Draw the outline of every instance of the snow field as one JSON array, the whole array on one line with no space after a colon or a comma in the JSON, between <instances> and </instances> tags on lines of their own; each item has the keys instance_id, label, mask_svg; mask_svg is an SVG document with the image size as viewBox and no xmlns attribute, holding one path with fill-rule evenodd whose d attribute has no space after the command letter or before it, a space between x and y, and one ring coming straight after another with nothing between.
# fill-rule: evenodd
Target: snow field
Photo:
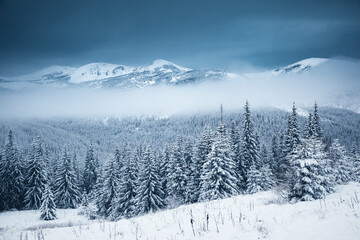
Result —
<instances>
[{"instance_id":1,"label":"snow field","mask_svg":"<svg viewBox=\"0 0 360 240\"><path fill-rule=\"evenodd\" d=\"M325 240L359 239L360 233L360 183L351 183L347 185L337 186L336 193L328 195L325 199L306 202L300 202L293 204L285 203L283 199L273 191L263 192L251 195L242 195L226 199L183 206L174 209L161 211L130 219L123 219L117 222L111 222L104 220L88 220L78 214L79 209L63 210L57 210L58 219L53 221L40 221L40 211L23 211L5 212L0 214L0 239L29 239L60 240L83 239L89 240L93 239L112 240L118 239L135 240L145 239L152 240L167 239L171 240L190 239L219 239L223 240L232 239L270 239L277 240L286 239L298 240L302 239Z\"/></svg>"}]
</instances>

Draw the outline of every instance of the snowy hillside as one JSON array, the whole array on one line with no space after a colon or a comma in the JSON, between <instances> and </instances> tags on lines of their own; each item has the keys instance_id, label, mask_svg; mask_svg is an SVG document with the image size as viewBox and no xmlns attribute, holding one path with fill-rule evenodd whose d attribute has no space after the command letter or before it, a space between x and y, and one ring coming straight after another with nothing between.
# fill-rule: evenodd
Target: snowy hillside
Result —
<instances>
[{"instance_id":1,"label":"snowy hillside","mask_svg":"<svg viewBox=\"0 0 360 240\"><path fill-rule=\"evenodd\" d=\"M48 222L39 220L40 212L35 210L7 212L0 213L0 238L9 240L22 239L70 240L75 239L105 239L109 240L114 239L178 239L193 239L224 240L241 239L306 240L311 239L322 240L338 240L342 239L353 240L357 239L360 234L360 224L359 220L360 210L360 183L352 183L337 187L336 193L328 195L326 199L307 202L299 202L295 204L284 203L281 197L274 192L264 192L251 195L241 195L236 197L204 203L193 204L170 210L166 210L126 220L124 219L117 222L110 222L103 220L88 220L81 216L77 215L78 209L62 210L58 213L59 219ZM190 222L192 218L194 222L192 227Z\"/></svg>"},{"instance_id":2,"label":"snowy hillside","mask_svg":"<svg viewBox=\"0 0 360 240\"><path fill-rule=\"evenodd\" d=\"M295 73L299 73L303 72L308 71L328 61L329 61L329 59L323 58L308 58L290 65L280 68L273 70L272 71L273 74L282 74Z\"/></svg>"},{"instance_id":3,"label":"snowy hillside","mask_svg":"<svg viewBox=\"0 0 360 240\"><path fill-rule=\"evenodd\" d=\"M188 84L186 83L200 82L206 80L217 80L225 78L227 74L223 71L219 70L195 70L180 66L165 60L158 59L152 63L144 66L136 67L106 63L92 63L76 68L61 66L54 66L43 69L34 73L10 78L0 78L0 87L3 91L10 90L32 89L42 87L80 87L103 88L142 88L147 86Z\"/></svg>"}]
</instances>

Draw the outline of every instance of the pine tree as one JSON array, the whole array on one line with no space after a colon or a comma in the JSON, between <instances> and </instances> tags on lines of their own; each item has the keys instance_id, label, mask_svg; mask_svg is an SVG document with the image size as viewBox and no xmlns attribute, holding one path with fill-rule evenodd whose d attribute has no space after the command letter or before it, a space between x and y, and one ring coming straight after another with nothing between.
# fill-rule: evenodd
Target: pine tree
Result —
<instances>
[{"instance_id":1,"label":"pine tree","mask_svg":"<svg viewBox=\"0 0 360 240\"><path fill-rule=\"evenodd\" d=\"M41 216L39 217L43 220L53 220L57 218L56 213L56 207L54 201L53 195L51 189L49 185L45 185L45 189L43 195L42 195L40 211L41 211Z\"/></svg>"},{"instance_id":2,"label":"pine tree","mask_svg":"<svg viewBox=\"0 0 360 240\"><path fill-rule=\"evenodd\" d=\"M248 176L248 171L250 170L251 166L256 165L259 158L258 145L258 143L256 135L253 128L253 124L251 118L251 114L248 101L247 103L246 101L245 107L245 111L243 117L243 130L241 142L241 149L242 163L240 167L241 169L243 179L247 182Z\"/></svg>"},{"instance_id":3,"label":"pine tree","mask_svg":"<svg viewBox=\"0 0 360 240\"><path fill-rule=\"evenodd\" d=\"M304 139L297 147L293 152L291 156L290 162L292 167L292 172L291 177L289 183L290 194L289 195L290 199L297 200L306 201L323 198L326 194L332 187L332 183L329 179L324 170L322 170L326 168L326 163L325 154L323 153L322 146L320 141L314 138Z\"/></svg>"},{"instance_id":4,"label":"pine tree","mask_svg":"<svg viewBox=\"0 0 360 240\"><path fill-rule=\"evenodd\" d=\"M256 193L262 191L262 179L261 172L254 166L256 165L252 165L249 170L248 172L247 187L247 192L250 194Z\"/></svg>"},{"instance_id":5,"label":"pine tree","mask_svg":"<svg viewBox=\"0 0 360 240\"><path fill-rule=\"evenodd\" d=\"M352 178L352 167L353 167L344 147L339 142L336 138L330 147L329 152L329 159L331 160L331 164L334 170L335 180L336 183L341 184L349 182Z\"/></svg>"},{"instance_id":6,"label":"pine tree","mask_svg":"<svg viewBox=\"0 0 360 240\"><path fill-rule=\"evenodd\" d=\"M284 156L281 163L280 170L281 173L280 180L286 182L290 176L288 175L290 174L289 170L291 167L292 163L288 161L292 160L292 155L296 153L294 152L299 144L301 143L300 138L300 132L297 121L297 114L296 110L295 103L293 103L292 113L288 118L288 124L287 131L285 137L285 145Z\"/></svg>"},{"instance_id":7,"label":"pine tree","mask_svg":"<svg viewBox=\"0 0 360 240\"><path fill-rule=\"evenodd\" d=\"M226 197L233 196L239 193L238 184L238 179L239 177L236 172L236 164L234 160L233 154L231 150L231 146L227 134L226 127L222 121L222 117L220 117L219 125L216 134L215 140L212 147L212 151L210 153L207 157L206 162L203 166L201 177L201 181L200 186L201 186L199 200L210 200L221 199Z\"/></svg>"},{"instance_id":8,"label":"pine tree","mask_svg":"<svg viewBox=\"0 0 360 240\"><path fill-rule=\"evenodd\" d=\"M296 149L297 145L300 144L300 132L297 121L297 113L295 105L295 103L293 103L292 113L289 117L288 121L288 125L286 137L285 141L287 154L291 154L292 151Z\"/></svg>"},{"instance_id":9,"label":"pine tree","mask_svg":"<svg viewBox=\"0 0 360 240\"><path fill-rule=\"evenodd\" d=\"M25 203L27 209L39 209L41 205L42 194L45 190L45 186L49 183L49 180L45 166L41 139L39 137L33 141L32 146L31 153L27 165L26 180L27 190L25 196Z\"/></svg>"},{"instance_id":10,"label":"pine tree","mask_svg":"<svg viewBox=\"0 0 360 240\"><path fill-rule=\"evenodd\" d=\"M135 178L134 171L135 166L134 163L134 159L131 157L129 148L125 146L124 151L123 159L123 164L121 170L121 177L119 183L118 192L112 204L114 208L110 214L110 219L115 220L121 217L129 218L135 215L135 205L134 203L136 195L136 187L135 183L137 179Z\"/></svg>"},{"instance_id":11,"label":"pine tree","mask_svg":"<svg viewBox=\"0 0 360 240\"><path fill-rule=\"evenodd\" d=\"M304 138L308 139L312 137L314 137L314 122L313 118L312 113L309 113L308 119L307 123L305 127Z\"/></svg>"},{"instance_id":12,"label":"pine tree","mask_svg":"<svg viewBox=\"0 0 360 240\"><path fill-rule=\"evenodd\" d=\"M186 183L187 177L185 174L185 166L184 153L182 147L182 140L178 135L177 139L172 148L170 158L170 164L168 184L167 188L169 191L168 203L175 206L181 204L185 203L186 193Z\"/></svg>"},{"instance_id":13,"label":"pine tree","mask_svg":"<svg viewBox=\"0 0 360 240\"><path fill-rule=\"evenodd\" d=\"M102 181L97 192L97 200L96 202L99 210L99 214L105 217L109 217L117 206L115 206L115 199L119 194L120 178L119 180L120 171L116 157L113 153L108 158L104 166L102 177Z\"/></svg>"},{"instance_id":14,"label":"pine tree","mask_svg":"<svg viewBox=\"0 0 360 240\"><path fill-rule=\"evenodd\" d=\"M360 182L360 157L356 149L356 148L355 144L353 144L351 152L351 157L354 164L353 163L354 167L353 176L354 181Z\"/></svg>"},{"instance_id":15,"label":"pine tree","mask_svg":"<svg viewBox=\"0 0 360 240\"><path fill-rule=\"evenodd\" d=\"M323 134L320 123L320 118L319 116L317 103L315 102L314 106L313 121L313 133L316 138L321 139L323 138Z\"/></svg>"},{"instance_id":16,"label":"pine tree","mask_svg":"<svg viewBox=\"0 0 360 240\"><path fill-rule=\"evenodd\" d=\"M153 154L150 146L147 146L143 155L143 158L140 163L140 170L139 174L137 188L138 186L135 202L136 209L138 214L142 214L156 211L164 207L164 200L160 197L164 195L161 189L161 182L159 176L158 170L155 163Z\"/></svg>"},{"instance_id":17,"label":"pine tree","mask_svg":"<svg viewBox=\"0 0 360 240\"><path fill-rule=\"evenodd\" d=\"M61 161L61 165L58 171L55 182L55 191L56 203L58 208L76 208L81 201L81 195L75 171L73 168L74 164L66 146L65 145Z\"/></svg>"},{"instance_id":18,"label":"pine tree","mask_svg":"<svg viewBox=\"0 0 360 240\"><path fill-rule=\"evenodd\" d=\"M236 172L238 176L238 188L239 190L246 189L245 183L243 177L243 172L241 168L242 165L241 160L241 137L236 125L234 121L233 121L230 126L230 133L229 135L231 150L232 151L234 160L236 164Z\"/></svg>"},{"instance_id":19,"label":"pine tree","mask_svg":"<svg viewBox=\"0 0 360 240\"><path fill-rule=\"evenodd\" d=\"M271 189L274 185L275 187L275 181L274 181L272 172L270 167L269 164L266 164L260 168L261 186L262 190L266 191Z\"/></svg>"},{"instance_id":20,"label":"pine tree","mask_svg":"<svg viewBox=\"0 0 360 240\"><path fill-rule=\"evenodd\" d=\"M94 155L94 151L93 146L91 143L87 151L85 162L84 175L83 173L84 189L85 189L87 194L90 194L95 187L97 180L97 164L96 159Z\"/></svg>"},{"instance_id":21,"label":"pine tree","mask_svg":"<svg viewBox=\"0 0 360 240\"><path fill-rule=\"evenodd\" d=\"M186 141L184 147L184 159L185 165L183 169L184 169L184 174L187 178L186 177L185 190L185 203L192 203L192 199L194 199L190 181L192 181L193 175L197 174L195 173L193 173L193 169L194 168L190 167L194 165L193 150L193 146L191 142L190 141Z\"/></svg>"},{"instance_id":22,"label":"pine tree","mask_svg":"<svg viewBox=\"0 0 360 240\"><path fill-rule=\"evenodd\" d=\"M11 129L8 134L2 157L0 157L0 210L8 210L14 208L19 209L19 210L23 208L23 203L24 195L23 197L24 187L24 180L22 162L21 156L18 148L14 140L13 134Z\"/></svg>"},{"instance_id":23,"label":"pine tree","mask_svg":"<svg viewBox=\"0 0 360 240\"><path fill-rule=\"evenodd\" d=\"M194 203L198 201L201 187L200 185L201 181L202 170L205 163L208 155L211 151L213 142L212 135L210 128L210 126L206 126L204 129L202 134L198 139L196 143L194 148L193 161L192 165L190 166L192 173L189 180L188 188L191 193L191 197L190 202Z\"/></svg>"},{"instance_id":24,"label":"pine tree","mask_svg":"<svg viewBox=\"0 0 360 240\"><path fill-rule=\"evenodd\" d=\"M259 161L258 160L259 168L260 168L265 165L269 164L270 162L267 149L265 145L263 144L261 147Z\"/></svg>"},{"instance_id":25,"label":"pine tree","mask_svg":"<svg viewBox=\"0 0 360 240\"><path fill-rule=\"evenodd\" d=\"M159 157L160 163L159 167L159 171L161 182L163 193L164 191L163 199L166 199L168 196L168 192L169 190L167 189L168 181L168 176L170 175L169 170L170 154L170 150L167 144L166 144L164 149L160 156ZM190 178L192 177L191 175Z\"/></svg>"},{"instance_id":26,"label":"pine tree","mask_svg":"<svg viewBox=\"0 0 360 240\"><path fill-rule=\"evenodd\" d=\"M79 170L78 166L78 162L76 153L75 150L73 154L73 158L72 160L74 172L75 172L76 178L78 184L81 185L80 182L81 182Z\"/></svg>"},{"instance_id":27,"label":"pine tree","mask_svg":"<svg viewBox=\"0 0 360 240\"><path fill-rule=\"evenodd\" d=\"M272 171L272 173L277 179L280 177L278 177L280 165L281 155L281 151L280 151L277 139L276 135L275 137L274 135L272 139L270 163L270 167Z\"/></svg>"}]
</instances>

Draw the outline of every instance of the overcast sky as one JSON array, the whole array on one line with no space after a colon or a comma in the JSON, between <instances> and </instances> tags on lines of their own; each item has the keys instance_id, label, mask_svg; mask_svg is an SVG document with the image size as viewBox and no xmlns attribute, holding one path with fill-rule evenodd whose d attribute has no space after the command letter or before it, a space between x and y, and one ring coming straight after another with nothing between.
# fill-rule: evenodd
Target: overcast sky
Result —
<instances>
[{"instance_id":1,"label":"overcast sky","mask_svg":"<svg viewBox=\"0 0 360 240\"><path fill-rule=\"evenodd\" d=\"M330 0L324 1L275 1L183 0L143 0L95 1L63 0L59 1L49 0L40 1L34 0L0 0L0 76L11 76L29 72L52 65L61 65L78 66L92 62L107 62L131 65L139 65L151 62L155 59L162 58L188 67L199 68L209 67L233 71L245 71L253 68L272 68L288 64L309 57L331 57L360 58L360 0L334 1Z\"/></svg>"}]
</instances>

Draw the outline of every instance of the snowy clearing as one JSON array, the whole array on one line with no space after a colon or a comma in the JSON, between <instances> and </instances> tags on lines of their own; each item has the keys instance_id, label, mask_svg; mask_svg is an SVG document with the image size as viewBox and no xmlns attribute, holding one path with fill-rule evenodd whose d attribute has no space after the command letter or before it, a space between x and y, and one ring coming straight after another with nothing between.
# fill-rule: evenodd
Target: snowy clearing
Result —
<instances>
[{"instance_id":1,"label":"snowy clearing","mask_svg":"<svg viewBox=\"0 0 360 240\"><path fill-rule=\"evenodd\" d=\"M360 235L360 183L351 183L347 185L337 186L336 193L328 195L326 199L307 202L299 202L295 204L282 203L283 199L271 191L248 195L243 195L236 197L204 203L193 204L142 216L127 220L123 219L117 222L112 222L95 220L91 221L86 219L82 216L77 215L78 210L58 210L59 219L52 221L41 221L39 217L40 211L24 211L4 212L0 214L0 239L46 239L100 239L104 240L121 239L205 239L272 239L276 240L285 239L314 239L318 240L357 239ZM190 222L191 216L193 216L193 229ZM209 214L209 221L205 220Z\"/></svg>"}]
</instances>

